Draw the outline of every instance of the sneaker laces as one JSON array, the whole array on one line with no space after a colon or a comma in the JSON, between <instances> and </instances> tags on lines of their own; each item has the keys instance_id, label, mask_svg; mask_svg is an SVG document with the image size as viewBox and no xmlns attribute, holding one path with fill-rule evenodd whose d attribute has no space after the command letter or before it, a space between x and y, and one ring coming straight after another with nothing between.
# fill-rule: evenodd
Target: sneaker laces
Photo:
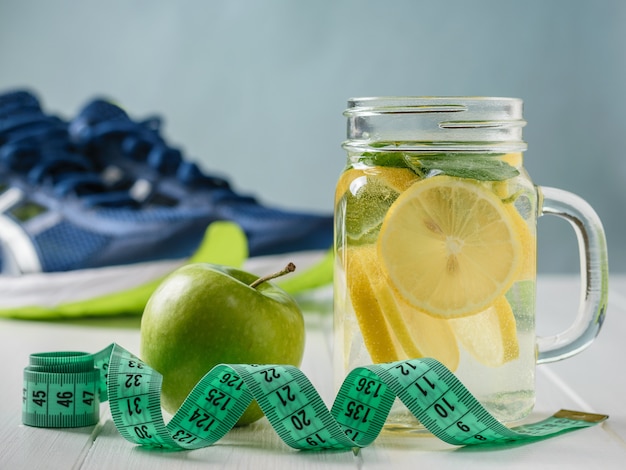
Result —
<instances>
[{"instance_id":1,"label":"sneaker laces","mask_svg":"<svg viewBox=\"0 0 626 470\"><path fill-rule=\"evenodd\" d=\"M70 123L69 130L73 142L79 146L87 148L98 146L105 140L116 140L124 156L134 161L143 162L156 171L159 175L177 178L180 182L186 185L212 190L212 197L215 202L232 201L257 203L253 197L240 195L234 192L227 180L217 176L205 174L194 162L185 160L180 149L168 145L160 133L162 122L161 117L153 116L138 122L132 121L124 110L106 100L95 99Z\"/></svg>"},{"instance_id":2,"label":"sneaker laces","mask_svg":"<svg viewBox=\"0 0 626 470\"><path fill-rule=\"evenodd\" d=\"M134 204L133 199L126 193L108 191L98 174L94 170L87 159L76 152L71 146L66 124L59 118L45 114L35 105L24 98L22 102L28 105L22 108L5 97L0 97L0 165L12 172L22 175L30 185L49 185L58 198L73 194L79 197L89 206L118 206Z\"/></svg>"}]
</instances>

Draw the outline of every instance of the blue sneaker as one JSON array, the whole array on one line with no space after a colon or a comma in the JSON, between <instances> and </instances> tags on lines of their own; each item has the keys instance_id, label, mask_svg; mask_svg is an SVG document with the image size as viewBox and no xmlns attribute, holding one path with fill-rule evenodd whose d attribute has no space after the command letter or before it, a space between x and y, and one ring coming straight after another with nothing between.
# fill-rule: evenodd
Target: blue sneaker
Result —
<instances>
[{"instance_id":1,"label":"blue sneaker","mask_svg":"<svg viewBox=\"0 0 626 470\"><path fill-rule=\"evenodd\" d=\"M0 95L0 255L1 265L0 290L0 311L32 306L53 307L65 302L89 298L152 279L173 269L196 250L208 224L199 217L186 217L171 210L143 210L127 191L113 190L106 185L92 163L76 151L68 136L66 122L42 112L36 97L27 91L18 91Z\"/></svg>"},{"instance_id":2,"label":"blue sneaker","mask_svg":"<svg viewBox=\"0 0 626 470\"><path fill-rule=\"evenodd\" d=\"M152 179L129 177L127 168L138 170L140 165L122 166L121 155L119 166L103 165L93 141L79 148L89 150L88 159L69 138L67 123L42 111L36 97L25 90L0 95L0 315L28 318L46 318L54 316L125 313L140 313L157 280L189 260L216 262L224 253L215 253L214 247L222 245L236 253L242 253L241 243L233 247L220 238L238 239L231 231L221 230L211 238L211 247L207 248L207 228L216 221L230 218L248 229L246 235L256 241L243 248L262 261L256 265L260 273L265 271L264 255L299 250L327 250L332 243L332 223L329 218L302 215L303 226L310 217L309 229L316 234L298 232L296 215L262 207L252 199L236 195L227 185L202 174L193 166L180 161L175 175L155 179L161 172L148 173ZM313 241L305 243L290 234L282 244L277 235L288 232L286 220L291 222L296 233ZM304 266L313 265L320 251L305 251ZM111 179L111 168L122 173L116 182ZM152 197L136 189L150 186ZM227 200L233 201L234 210L227 207ZM279 269L274 266L265 272Z\"/></svg>"},{"instance_id":3,"label":"blue sneaker","mask_svg":"<svg viewBox=\"0 0 626 470\"><path fill-rule=\"evenodd\" d=\"M23 112L14 110L0 115L0 180L4 188L0 197L3 274L18 275L40 272L56 272L185 257L193 253L208 224L201 210L182 213L171 208L143 208L127 191L107 186L90 160L79 154L70 142L66 124L58 118L45 114L39 109L29 107Z\"/></svg>"},{"instance_id":4,"label":"blue sneaker","mask_svg":"<svg viewBox=\"0 0 626 470\"><path fill-rule=\"evenodd\" d=\"M157 117L138 122L131 120L125 111L111 102L101 99L95 99L85 106L78 116L70 122L69 129L72 140L96 165L111 188L122 188L128 190L143 206L176 208L182 211L193 210L205 210L207 223L214 220L225 220L234 221L243 228L248 240L250 256L256 256L329 249L333 241L333 219L331 214L323 215L287 211L264 206L251 197L237 194L225 179L203 173L195 163L185 160L180 150L169 145L160 134L161 120Z\"/></svg>"}]
</instances>

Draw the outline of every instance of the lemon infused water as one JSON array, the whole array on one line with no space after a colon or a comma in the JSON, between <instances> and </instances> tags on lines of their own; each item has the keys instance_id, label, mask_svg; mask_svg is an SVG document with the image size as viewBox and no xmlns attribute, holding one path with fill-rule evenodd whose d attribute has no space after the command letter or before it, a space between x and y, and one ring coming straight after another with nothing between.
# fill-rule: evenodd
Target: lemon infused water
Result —
<instances>
[{"instance_id":1,"label":"lemon infused water","mask_svg":"<svg viewBox=\"0 0 626 470\"><path fill-rule=\"evenodd\" d=\"M399 98L352 99L345 114L348 119L347 162L336 187L335 204L334 347L336 383L338 387L347 373L356 366L422 357L433 357L444 363L495 417L504 422L514 422L526 416L533 408L535 397L535 365L537 361L537 340L535 329L536 221L543 200L541 191L532 182L522 164L526 145L522 140L522 101L504 98ZM389 429L421 429L418 422L400 402L395 404L385 426ZM546 358L564 358L566 344L544 346Z\"/></svg>"}]
</instances>

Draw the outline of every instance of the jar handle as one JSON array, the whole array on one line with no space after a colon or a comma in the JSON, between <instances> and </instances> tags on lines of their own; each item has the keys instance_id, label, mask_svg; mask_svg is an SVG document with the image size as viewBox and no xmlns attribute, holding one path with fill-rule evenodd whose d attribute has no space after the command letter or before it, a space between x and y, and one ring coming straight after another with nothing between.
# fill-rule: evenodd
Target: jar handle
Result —
<instances>
[{"instance_id":1,"label":"jar handle","mask_svg":"<svg viewBox=\"0 0 626 470\"><path fill-rule=\"evenodd\" d=\"M599 332L605 318L608 294L608 259L605 235L601 221L595 211L584 199L570 192L550 187L537 187L540 202L539 207L539 215L555 215L569 221L577 235L580 254L581 294L578 314L573 324L563 332L555 335L537 338L538 355L537 364L552 362L567 358L580 352L589 346Z\"/></svg>"}]
</instances>

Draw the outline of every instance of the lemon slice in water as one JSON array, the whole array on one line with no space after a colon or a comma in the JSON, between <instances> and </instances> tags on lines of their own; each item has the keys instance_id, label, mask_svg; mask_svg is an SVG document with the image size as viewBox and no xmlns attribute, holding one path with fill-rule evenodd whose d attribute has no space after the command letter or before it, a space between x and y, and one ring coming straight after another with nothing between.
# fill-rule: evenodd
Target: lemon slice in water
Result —
<instances>
[{"instance_id":1,"label":"lemon slice in water","mask_svg":"<svg viewBox=\"0 0 626 470\"><path fill-rule=\"evenodd\" d=\"M391 328L386 319L372 283L372 278L368 271L372 264L374 251L371 245L364 245L348 249L346 253L346 271L347 285L351 302L365 346L373 362L378 363L395 361L400 358L399 347L391 332Z\"/></svg>"},{"instance_id":2,"label":"lemon slice in water","mask_svg":"<svg viewBox=\"0 0 626 470\"><path fill-rule=\"evenodd\" d=\"M510 305L505 296L501 296L490 306L485 310L473 316L452 319L448 321L459 343L481 364L491 367L497 367L519 357L519 347L517 335L515 318Z\"/></svg>"},{"instance_id":3,"label":"lemon slice in water","mask_svg":"<svg viewBox=\"0 0 626 470\"><path fill-rule=\"evenodd\" d=\"M484 310L507 291L515 279L523 256L523 247L516 230L516 224L500 199L483 186L471 180L439 175L416 182L399 196L389 210L383 222L378 240L379 259L388 280L405 302L433 316L452 318L473 314Z\"/></svg>"},{"instance_id":4,"label":"lemon slice in water","mask_svg":"<svg viewBox=\"0 0 626 470\"><path fill-rule=\"evenodd\" d=\"M345 217L345 234L351 244L356 245L375 243L382 222L389 208L399 195L403 191L419 178L412 170L407 168L385 167L364 167L362 168L351 168L342 174L338 182L335 197L335 204L338 215Z\"/></svg>"},{"instance_id":5,"label":"lemon slice in water","mask_svg":"<svg viewBox=\"0 0 626 470\"><path fill-rule=\"evenodd\" d=\"M363 338L364 343L374 362L385 362L406 358L435 357L453 371L457 368L459 361L459 351L456 338L447 320L436 318L411 308L398 300L392 288L388 285L380 268L375 245L364 245L351 248L347 251L348 259L348 285L352 303Z\"/></svg>"}]
</instances>

